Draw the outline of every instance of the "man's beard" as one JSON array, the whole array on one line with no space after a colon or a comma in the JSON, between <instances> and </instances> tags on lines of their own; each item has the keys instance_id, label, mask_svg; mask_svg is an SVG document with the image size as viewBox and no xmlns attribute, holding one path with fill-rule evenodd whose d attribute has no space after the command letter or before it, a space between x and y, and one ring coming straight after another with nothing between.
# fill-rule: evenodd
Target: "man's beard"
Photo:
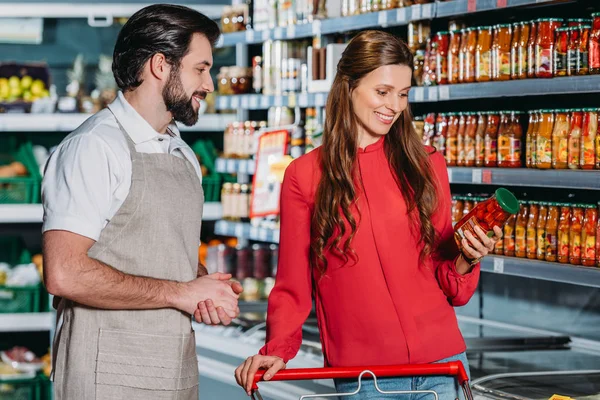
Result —
<instances>
[{"instance_id":1,"label":"man's beard","mask_svg":"<svg viewBox=\"0 0 600 400\"><path fill-rule=\"evenodd\" d=\"M187 126L192 126L196 124L198 120L198 112L194 108L193 102L197 101L193 97L188 99L179 75L179 68L173 68L162 93L163 99L167 109L172 115L175 120L180 122ZM193 96L197 96L203 99L206 97L206 92L199 91L194 93Z\"/></svg>"}]
</instances>

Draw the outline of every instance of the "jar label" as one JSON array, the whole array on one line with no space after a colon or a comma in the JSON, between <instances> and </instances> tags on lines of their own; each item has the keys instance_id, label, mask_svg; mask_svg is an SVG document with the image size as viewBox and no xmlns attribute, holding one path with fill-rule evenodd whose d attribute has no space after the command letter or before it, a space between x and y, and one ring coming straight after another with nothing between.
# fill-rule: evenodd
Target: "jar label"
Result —
<instances>
[{"instance_id":1,"label":"jar label","mask_svg":"<svg viewBox=\"0 0 600 400\"><path fill-rule=\"evenodd\" d=\"M498 161L500 162L504 161L515 162L519 162L521 158L521 143L520 139L509 137L501 137L499 141L498 148Z\"/></svg>"},{"instance_id":2,"label":"jar label","mask_svg":"<svg viewBox=\"0 0 600 400\"><path fill-rule=\"evenodd\" d=\"M575 74L577 71L577 66L579 58L576 50L570 50L568 51L567 60L567 68L570 74Z\"/></svg>"},{"instance_id":3,"label":"jar label","mask_svg":"<svg viewBox=\"0 0 600 400\"><path fill-rule=\"evenodd\" d=\"M587 235L585 242L585 247L584 252L582 257L589 260L595 260L595 256L596 239L595 235L591 234L592 235Z\"/></svg>"},{"instance_id":4,"label":"jar label","mask_svg":"<svg viewBox=\"0 0 600 400\"><path fill-rule=\"evenodd\" d=\"M527 230L527 236L526 240L527 246L527 253L531 254L535 254L536 253L537 245L536 232L536 228L534 227L528 227Z\"/></svg>"},{"instance_id":5,"label":"jar label","mask_svg":"<svg viewBox=\"0 0 600 400\"><path fill-rule=\"evenodd\" d=\"M499 62L499 75L507 75L507 76L511 74L511 59L510 52L501 52L500 55L498 62Z\"/></svg>"},{"instance_id":6,"label":"jar label","mask_svg":"<svg viewBox=\"0 0 600 400\"><path fill-rule=\"evenodd\" d=\"M526 249L526 228L523 226L517 226L515 230L515 249L518 253L519 252Z\"/></svg>"},{"instance_id":7,"label":"jar label","mask_svg":"<svg viewBox=\"0 0 600 400\"><path fill-rule=\"evenodd\" d=\"M555 74L564 73L568 72L567 71L567 54L565 53L557 52L555 53L554 62L554 68Z\"/></svg>"},{"instance_id":8,"label":"jar label","mask_svg":"<svg viewBox=\"0 0 600 400\"><path fill-rule=\"evenodd\" d=\"M545 238L545 245L546 257L553 256L555 256L557 252L557 235L555 234L550 233L546 233Z\"/></svg>"},{"instance_id":9,"label":"jar label","mask_svg":"<svg viewBox=\"0 0 600 400\"><path fill-rule=\"evenodd\" d=\"M588 136L584 136L582 140L581 153L581 166L595 166L595 151L596 153L595 144L595 138Z\"/></svg>"},{"instance_id":10,"label":"jar label","mask_svg":"<svg viewBox=\"0 0 600 400\"><path fill-rule=\"evenodd\" d=\"M458 56L453 54L448 55L449 61L448 65L450 69L448 76L451 81L455 83L459 81L460 61Z\"/></svg>"},{"instance_id":11,"label":"jar label","mask_svg":"<svg viewBox=\"0 0 600 400\"><path fill-rule=\"evenodd\" d=\"M573 131L569 139L569 143L568 162L570 166L579 166L580 144L579 131L574 135Z\"/></svg>"},{"instance_id":12,"label":"jar label","mask_svg":"<svg viewBox=\"0 0 600 400\"><path fill-rule=\"evenodd\" d=\"M568 163L568 139L566 138L560 138L558 141L557 158L556 162L563 163Z\"/></svg>"},{"instance_id":13,"label":"jar label","mask_svg":"<svg viewBox=\"0 0 600 400\"><path fill-rule=\"evenodd\" d=\"M578 60L577 71L588 70L589 66L589 56L588 52L586 52L578 51Z\"/></svg>"},{"instance_id":14,"label":"jar label","mask_svg":"<svg viewBox=\"0 0 600 400\"><path fill-rule=\"evenodd\" d=\"M481 52L480 54L477 61L477 66L478 76L481 77L489 77L491 74L491 51Z\"/></svg>"},{"instance_id":15,"label":"jar label","mask_svg":"<svg viewBox=\"0 0 600 400\"><path fill-rule=\"evenodd\" d=\"M594 39L590 39L589 46L589 67L592 68L596 69L600 68L600 41L598 41Z\"/></svg>"},{"instance_id":16,"label":"jar label","mask_svg":"<svg viewBox=\"0 0 600 400\"><path fill-rule=\"evenodd\" d=\"M540 256L545 255L546 234L544 227L543 228L537 229L537 255Z\"/></svg>"},{"instance_id":17,"label":"jar label","mask_svg":"<svg viewBox=\"0 0 600 400\"><path fill-rule=\"evenodd\" d=\"M494 139L487 137L485 139L485 160L489 162L493 162L497 161L497 139Z\"/></svg>"},{"instance_id":18,"label":"jar label","mask_svg":"<svg viewBox=\"0 0 600 400\"><path fill-rule=\"evenodd\" d=\"M473 137L467 136L466 135L464 142L464 160L467 161L475 161L475 141Z\"/></svg>"},{"instance_id":19,"label":"jar label","mask_svg":"<svg viewBox=\"0 0 600 400\"><path fill-rule=\"evenodd\" d=\"M547 138L543 137L538 137L537 142L537 155L536 159L538 164L547 163L551 163L552 159L552 153L551 140Z\"/></svg>"},{"instance_id":20,"label":"jar label","mask_svg":"<svg viewBox=\"0 0 600 400\"><path fill-rule=\"evenodd\" d=\"M518 72L519 76L524 76L527 74L528 66L528 57L527 48L525 47L520 46L518 52Z\"/></svg>"},{"instance_id":21,"label":"jar label","mask_svg":"<svg viewBox=\"0 0 600 400\"><path fill-rule=\"evenodd\" d=\"M566 231L559 231L558 236L559 247L558 251L560 256L568 257L569 255L569 232L568 230Z\"/></svg>"},{"instance_id":22,"label":"jar label","mask_svg":"<svg viewBox=\"0 0 600 400\"><path fill-rule=\"evenodd\" d=\"M480 137L482 136L477 136L476 138L475 151L476 161L484 161L485 159L485 143L484 138Z\"/></svg>"},{"instance_id":23,"label":"jar label","mask_svg":"<svg viewBox=\"0 0 600 400\"><path fill-rule=\"evenodd\" d=\"M447 145L446 158L447 162L456 162L458 154L457 138L455 137L450 137L452 138L447 138Z\"/></svg>"},{"instance_id":24,"label":"jar label","mask_svg":"<svg viewBox=\"0 0 600 400\"><path fill-rule=\"evenodd\" d=\"M538 73L545 73L552 74L552 65L553 67L552 58L553 54L551 49L546 49L538 48L536 52L537 54L537 58L536 62L537 68Z\"/></svg>"},{"instance_id":25,"label":"jar label","mask_svg":"<svg viewBox=\"0 0 600 400\"><path fill-rule=\"evenodd\" d=\"M463 239L469 240L465 237L466 232L470 232L477 239L478 235L475 230L475 227L479 227L483 232L485 232L488 237L493 237L494 233L493 231L488 231L487 233L479 223L476 217L474 215L468 219L460 228L455 230L455 239L462 249L461 243ZM499 241L500 243L503 241Z\"/></svg>"},{"instance_id":26,"label":"jar label","mask_svg":"<svg viewBox=\"0 0 600 400\"><path fill-rule=\"evenodd\" d=\"M519 69L518 52L518 48L512 48L510 55L510 69L511 77L517 77L519 74Z\"/></svg>"},{"instance_id":27,"label":"jar label","mask_svg":"<svg viewBox=\"0 0 600 400\"><path fill-rule=\"evenodd\" d=\"M570 238L570 257L576 258L580 258L581 256L581 234L579 233L571 233Z\"/></svg>"},{"instance_id":28,"label":"jar label","mask_svg":"<svg viewBox=\"0 0 600 400\"><path fill-rule=\"evenodd\" d=\"M515 238L514 233L513 226L509 224L507 224L504 228L504 251L514 253L515 251Z\"/></svg>"},{"instance_id":29,"label":"jar label","mask_svg":"<svg viewBox=\"0 0 600 400\"><path fill-rule=\"evenodd\" d=\"M436 67L437 79L438 83L443 83L447 82L448 76L448 66L447 57L441 56L439 53L436 58Z\"/></svg>"}]
</instances>

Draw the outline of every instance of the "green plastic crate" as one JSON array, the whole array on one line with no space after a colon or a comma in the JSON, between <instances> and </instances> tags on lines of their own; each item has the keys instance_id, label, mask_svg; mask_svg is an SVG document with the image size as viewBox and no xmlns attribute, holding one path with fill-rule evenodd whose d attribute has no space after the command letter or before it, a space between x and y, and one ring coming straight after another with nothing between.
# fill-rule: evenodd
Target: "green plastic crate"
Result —
<instances>
[{"instance_id":1,"label":"green plastic crate","mask_svg":"<svg viewBox=\"0 0 600 400\"><path fill-rule=\"evenodd\" d=\"M39 377L40 389L40 395L39 400L52 400L53 398L53 383L44 375L40 375Z\"/></svg>"},{"instance_id":2,"label":"green plastic crate","mask_svg":"<svg viewBox=\"0 0 600 400\"><path fill-rule=\"evenodd\" d=\"M24 177L0 178L0 204L39 203L40 199L40 191L41 177L38 166L33 154L32 146L30 142L24 142L17 145L16 139L8 138L0 148L0 165L7 165L15 161L21 162L27 169L30 175Z\"/></svg>"},{"instance_id":3,"label":"green plastic crate","mask_svg":"<svg viewBox=\"0 0 600 400\"><path fill-rule=\"evenodd\" d=\"M206 176L202 178L202 184L204 192L205 202L216 202L220 201L221 181L221 176L217 174L211 174L213 175Z\"/></svg>"},{"instance_id":4,"label":"green plastic crate","mask_svg":"<svg viewBox=\"0 0 600 400\"><path fill-rule=\"evenodd\" d=\"M0 313L31 313L40 311L40 303L41 285L34 286L18 287L0 286Z\"/></svg>"},{"instance_id":5,"label":"green plastic crate","mask_svg":"<svg viewBox=\"0 0 600 400\"><path fill-rule=\"evenodd\" d=\"M31 378L33 379L17 380L0 380L0 400L39 400L41 395L39 382L37 378Z\"/></svg>"},{"instance_id":6,"label":"green plastic crate","mask_svg":"<svg viewBox=\"0 0 600 400\"><path fill-rule=\"evenodd\" d=\"M0 262L5 262L12 266L20 264L31 263L31 253L26 249L22 238L17 236L0 236Z\"/></svg>"}]
</instances>

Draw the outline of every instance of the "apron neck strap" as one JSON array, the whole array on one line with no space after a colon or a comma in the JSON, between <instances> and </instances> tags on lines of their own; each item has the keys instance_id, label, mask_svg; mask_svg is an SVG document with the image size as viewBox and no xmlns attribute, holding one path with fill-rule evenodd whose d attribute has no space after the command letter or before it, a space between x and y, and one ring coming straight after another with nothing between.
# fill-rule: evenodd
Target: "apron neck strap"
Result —
<instances>
[{"instance_id":1,"label":"apron neck strap","mask_svg":"<svg viewBox=\"0 0 600 400\"><path fill-rule=\"evenodd\" d=\"M132 159L137 152L137 151L135 147L135 143L133 141L130 136L119 121L118 117L117 117L110 107L108 108L115 118L116 121L122 133L126 139L129 150L130 150L131 155Z\"/></svg>"}]
</instances>

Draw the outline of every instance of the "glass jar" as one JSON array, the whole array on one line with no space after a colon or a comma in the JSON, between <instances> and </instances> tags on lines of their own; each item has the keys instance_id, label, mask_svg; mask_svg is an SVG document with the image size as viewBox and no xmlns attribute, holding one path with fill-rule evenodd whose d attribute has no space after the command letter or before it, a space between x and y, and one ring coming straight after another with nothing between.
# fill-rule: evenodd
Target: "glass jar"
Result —
<instances>
[{"instance_id":1,"label":"glass jar","mask_svg":"<svg viewBox=\"0 0 600 400\"><path fill-rule=\"evenodd\" d=\"M526 236L529 207L527 202L521 202L520 210L516 220L515 227L515 257L526 258L527 249Z\"/></svg>"},{"instance_id":2,"label":"glass jar","mask_svg":"<svg viewBox=\"0 0 600 400\"><path fill-rule=\"evenodd\" d=\"M446 152L446 162L448 166L456 166L458 157L458 138L459 118L457 113L450 113L449 117L447 133Z\"/></svg>"},{"instance_id":3,"label":"glass jar","mask_svg":"<svg viewBox=\"0 0 600 400\"><path fill-rule=\"evenodd\" d=\"M502 120L498 138L498 166L506 168L521 168L522 166L521 153L522 133L522 127L520 121L520 112L516 111L507 111L502 116Z\"/></svg>"},{"instance_id":4,"label":"glass jar","mask_svg":"<svg viewBox=\"0 0 600 400\"><path fill-rule=\"evenodd\" d=\"M435 127L435 134L433 138L432 144L444 157L446 153L446 137L448 129L448 114L441 113L437 115Z\"/></svg>"},{"instance_id":5,"label":"glass jar","mask_svg":"<svg viewBox=\"0 0 600 400\"><path fill-rule=\"evenodd\" d=\"M500 113L488 113L488 118L485 135L485 154L484 167L497 167L497 148L498 132L500 125Z\"/></svg>"},{"instance_id":6,"label":"glass jar","mask_svg":"<svg viewBox=\"0 0 600 400\"><path fill-rule=\"evenodd\" d=\"M436 36L432 38L428 38L427 41L424 66L423 83L424 86L433 86L436 82L436 74L437 66L436 68L437 54L437 41Z\"/></svg>"},{"instance_id":7,"label":"glass jar","mask_svg":"<svg viewBox=\"0 0 600 400\"><path fill-rule=\"evenodd\" d=\"M568 110L564 109L555 110L555 119L554 128L552 134L552 169L566 169L568 166L568 141L570 129L570 116Z\"/></svg>"},{"instance_id":8,"label":"glass jar","mask_svg":"<svg viewBox=\"0 0 600 400\"><path fill-rule=\"evenodd\" d=\"M528 259L537 259L537 225L539 217L539 203L532 201L529 205L529 213L527 225L527 233L526 240L527 246L526 255Z\"/></svg>"},{"instance_id":9,"label":"glass jar","mask_svg":"<svg viewBox=\"0 0 600 400\"><path fill-rule=\"evenodd\" d=\"M539 211L538 220L536 228L536 248L537 246L536 255L537 260L545 261L545 232L548 214L548 203L542 202L540 204Z\"/></svg>"},{"instance_id":10,"label":"glass jar","mask_svg":"<svg viewBox=\"0 0 600 400\"><path fill-rule=\"evenodd\" d=\"M230 33L234 31L233 24L231 20L232 14L232 7L230 6L226 6L224 7L223 8L223 12L221 18L221 31L224 33Z\"/></svg>"},{"instance_id":11,"label":"glass jar","mask_svg":"<svg viewBox=\"0 0 600 400\"><path fill-rule=\"evenodd\" d=\"M568 145L568 167L571 169L579 169L580 160L581 144L581 140L583 125L583 109L573 109L571 116L571 130L569 134Z\"/></svg>"},{"instance_id":12,"label":"glass jar","mask_svg":"<svg viewBox=\"0 0 600 400\"><path fill-rule=\"evenodd\" d=\"M575 265L581 265L581 243L584 219L584 209L585 205L577 204L573 206L571 216L570 234L569 245L569 263Z\"/></svg>"},{"instance_id":13,"label":"glass jar","mask_svg":"<svg viewBox=\"0 0 600 400\"><path fill-rule=\"evenodd\" d=\"M463 201L464 198L460 196L455 196L454 198L452 212L452 219L453 223L457 223L463 216L464 200Z\"/></svg>"},{"instance_id":14,"label":"glass jar","mask_svg":"<svg viewBox=\"0 0 600 400\"><path fill-rule=\"evenodd\" d=\"M218 90L219 94L224 95L229 95L233 94L232 87L231 89L231 84L229 72L230 68L228 67L221 67L219 73L217 74Z\"/></svg>"},{"instance_id":15,"label":"glass jar","mask_svg":"<svg viewBox=\"0 0 600 400\"><path fill-rule=\"evenodd\" d=\"M570 27L572 28L567 28L569 32L570 38L567 49L567 75L570 76L577 75L578 54L580 42L580 33L579 29L575 27Z\"/></svg>"},{"instance_id":16,"label":"glass jar","mask_svg":"<svg viewBox=\"0 0 600 400\"><path fill-rule=\"evenodd\" d=\"M433 137L435 133L435 129L436 113L429 113L425 116L424 123L423 133L422 140L424 145L428 146L432 146Z\"/></svg>"},{"instance_id":17,"label":"glass jar","mask_svg":"<svg viewBox=\"0 0 600 400\"><path fill-rule=\"evenodd\" d=\"M467 197L465 198L464 199L463 214L461 218L461 219L467 216L473 209L475 205L474 198L470 197Z\"/></svg>"},{"instance_id":18,"label":"glass jar","mask_svg":"<svg viewBox=\"0 0 600 400\"><path fill-rule=\"evenodd\" d=\"M234 94L243 94L250 93L252 85L252 78L248 68L240 67L230 67L230 75L231 89Z\"/></svg>"},{"instance_id":19,"label":"glass jar","mask_svg":"<svg viewBox=\"0 0 600 400\"><path fill-rule=\"evenodd\" d=\"M558 228L558 253L557 258L558 262L563 263L569 263L569 238L571 214L571 209L569 204L561 204L560 212L560 216Z\"/></svg>"},{"instance_id":20,"label":"glass jar","mask_svg":"<svg viewBox=\"0 0 600 400\"><path fill-rule=\"evenodd\" d=\"M587 75L589 72L589 39L590 35L591 27L590 25L582 25L578 27L580 39L579 46L577 53L578 58L576 71L577 75Z\"/></svg>"},{"instance_id":21,"label":"glass jar","mask_svg":"<svg viewBox=\"0 0 600 400\"><path fill-rule=\"evenodd\" d=\"M596 266L596 234L598 215L598 211L596 205L587 205L584 218L582 233L582 249L581 264L585 266Z\"/></svg>"},{"instance_id":22,"label":"glass jar","mask_svg":"<svg viewBox=\"0 0 600 400\"><path fill-rule=\"evenodd\" d=\"M492 79L502 81L510 80L511 74L511 55L512 33L512 24L499 24L494 28L494 33L493 64L492 70L493 74Z\"/></svg>"},{"instance_id":23,"label":"glass jar","mask_svg":"<svg viewBox=\"0 0 600 400\"><path fill-rule=\"evenodd\" d=\"M553 50L555 39L555 30L561 26L562 21L561 19L547 18L538 19L538 32L535 49L536 59L536 63L535 76L538 78L553 78Z\"/></svg>"},{"instance_id":24,"label":"glass jar","mask_svg":"<svg viewBox=\"0 0 600 400\"><path fill-rule=\"evenodd\" d=\"M517 61L518 65L517 70L518 78L523 79L527 78L528 64L528 44L531 28L531 22L521 22L520 33Z\"/></svg>"},{"instance_id":25,"label":"glass jar","mask_svg":"<svg viewBox=\"0 0 600 400\"><path fill-rule=\"evenodd\" d=\"M536 155L536 167L539 169L550 169L552 166L552 134L554 126L554 115L553 110L540 110L541 114L539 120L539 130L537 134L536 143L537 148Z\"/></svg>"},{"instance_id":26,"label":"glass jar","mask_svg":"<svg viewBox=\"0 0 600 400\"><path fill-rule=\"evenodd\" d=\"M478 38L476 52L476 82L483 82L490 81L492 77L492 28L489 26L484 26L477 28Z\"/></svg>"},{"instance_id":27,"label":"glass jar","mask_svg":"<svg viewBox=\"0 0 600 400\"><path fill-rule=\"evenodd\" d=\"M526 168L535 168L535 164L533 161L533 154L535 150L532 151L533 138L534 132L536 131L536 127L538 123L538 114L536 110L528 111L529 116L528 129L526 135Z\"/></svg>"},{"instance_id":28,"label":"glass jar","mask_svg":"<svg viewBox=\"0 0 600 400\"><path fill-rule=\"evenodd\" d=\"M436 36L437 51L436 54L436 72L437 84L440 85L448 84L448 64L449 42L449 32L443 31L437 33Z\"/></svg>"},{"instance_id":29,"label":"glass jar","mask_svg":"<svg viewBox=\"0 0 600 400\"><path fill-rule=\"evenodd\" d=\"M408 26L408 45L413 53L419 50L425 50L427 40L430 36L431 32L430 23L429 21L411 21Z\"/></svg>"},{"instance_id":30,"label":"glass jar","mask_svg":"<svg viewBox=\"0 0 600 400\"><path fill-rule=\"evenodd\" d=\"M469 34L472 28L461 29L461 37L459 53L459 75L458 79L459 83L464 83L467 75L467 56L469 53L469 44L468 40L469 38Z\"/></svg>"},{"instance_id":31,"label":"glass jar","mask_svg":"<svg viewBox=\"0 0 600 400\"><path fill-rule=\"evenodd\" d=\"M459 121L457 137L457 166L461 167L465 165L465 136L467 125L467 119L470 113L459 113Z\"/></svg>"},{"instance_id":32,"label":"glass jar","mask_svg":"<svg viewBox=\"0 0 600 400\"><path fill-rule=\"evenodd\" d=\"M490 237L494 235L493 228L496 226L502 229L512 215L518 214L520 207L519 202L511 192L503 188L498 188L492 197L480 203L456 224L454 230L454 236L457 244L462 250L462 240L466 238L465 234L468 230L473 236L478 237L474 229L477 226Z\"/></svg>"},{"instance_id":33,"label":"glass jar","mask_svg":"<svg viewBox=\"0 0 600 400\"><path fill-rule=\"evenodd\" d=\"M447 62L448 68L448 84L454 84L459 83L460 67L461 32L460 30L450 31L450 47L448 53L448 58Z\"/></svg>"},{"instance_id":34,"label":"glass jar","mask_svg":"<svg viewBox=\"0 0 600 400\"><path fill-rule=\"evenodd\" d=\"M466 130L464 138L464 167L475 167L475 154L476 134L478 126L478 118L477 113L468 113L467 115Z\"/></svg>"},{"instance_id":35,"label":"glass jar","mask_svg":"<svg viewBox=\"0 0 600 400\"><path fill-rule=\"evenodd\" d=\"M417 50L414 57L414 70L413 75L417 86L423 86L424 69L425 59L425 50Z\"/></svg>"},{"instance_id":36,"label":"glass jar","mask_svg":"<svg viewBox=\"0 0 600 400\"><path fill-rule=\"evenodd\" d=\"M503 240L503 254L506 256L515 257L515 227L516 223L517 215L512 215L507 222L503 229L504 233Z\"/></svg>"},{"instance_id":37,"label":"glass jar","mask_svg":"<svg viewBox=\"0 0 600 400\"><path fill-rule=\"evenodd\" d=\"M531 24L529 39L527 43L527 78L534 78L536 69L536 42L537 38L538 24L536 21L532 21Z\"/></svg>"},{"instance_id":38,"label":"glass jar","mask_svg":"<svg viewBox=\"0 0 600 400\"><path fill-rule=\"evenodd\" d=\"M598 128L598 116L597 109L593 108L584 109L581 141L580 146L580 168L587 170L595 169L596 159L595 160L596 152L595 146Z\"/></svg>"},{"instance_id":39,"label":"glass jar","mask_svg":"<svg viewBox=\"0 0 600 400\"><path fill-rule=\"evenodd\" d=\"M510 79L519 79L519 71L518 73L519 63L518 59L519 53L519 47L521 31L523 24L521 23L514 23L512 27L513 32L511 44L510 57Z\"/></svg>"},{"instance_id":40,"label":"glass jar","mask_svg":"<svg viewBox=\"0 0 600 400\"><path fill-rule=\"evenodd\" d=\"M475 28L471 28L468 33L467 48L465 68L465 77L464 82L471 83L476 81L477 73L477 57L478 35L478 30Z\"/></svg>"},{"instance_id":41,"label":"glass jar","mask_svg":"<svg viewBox=\"0 0 600 400\"><path fill-rule=\"evenodd\" d=\"M557 203L550 203L548 210L548 213L545 230L545 260L551 262L557 262L557 254L558 244L557 237L558 233L559 213L559 207Z\"/></svg>"},{"instance_id":42,"label":"glass jar","mask_svg":"<svg viewBox=\"0 0 600 400\"><path fill-rule=\"evenodd\" d=\"M594 18L592 28L590 35L589 46L589 62L590 74L600 74L600 13L595 13L591 15Z\"/></svg>"},{"instance_id":43,"label":"glass jar","mask_svg":"<svg viewBox=\"0 0 600 400\"><path fill-rule=\"evenodd\" d=\"M554 50L554 76L562 77L563 76L567 76L568 72L568 49L570 41L570 36L571 28L565 27L556 29L556 40Z\"/></svg>"},{"instance_id":44,"label":"glass jar","mask_svg":"<svg viewBox=\"0 0 600 400\"><path fill-rule=\"evenodd\" d=\"M484 166L485 158L485 135L487 124L488 117L488 113L480 112L476 115L478 115L476 136L475 139L475 166L480 167Z\"/></svg>"}]
</instances>

